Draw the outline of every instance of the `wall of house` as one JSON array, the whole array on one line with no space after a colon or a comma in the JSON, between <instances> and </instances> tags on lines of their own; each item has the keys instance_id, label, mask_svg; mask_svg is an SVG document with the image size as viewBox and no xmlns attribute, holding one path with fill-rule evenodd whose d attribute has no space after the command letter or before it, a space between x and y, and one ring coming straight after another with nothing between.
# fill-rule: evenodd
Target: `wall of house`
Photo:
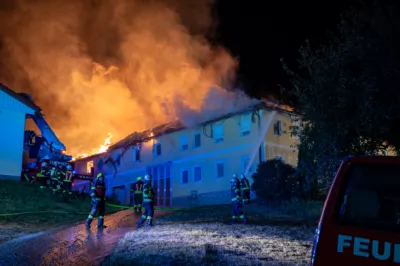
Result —
<instances>
[{"instance_id":1,"label":"wall of house","mask_svg":"<svg viewBox=\"0 0 400 266\"><path fill-rule=\"evenodd\" d=\"M144 143L140 149L140 158L136 158L136 151L137 147L133 147L126 151L117 164L117 173L110 164L105 171L110 187L119 187L118 194L125 193L123 197L119 196L124 204L129 204L129 185L135 181L138 176L143 177L150 167L153 178L153 183L157 188L159 195L159 205L173 206L183 206L190 205L190 194L196 193L200 205L230 203L229 184L233 173L239 174L245 170L245 164L253 158L252 165L248 177L255 171L260 159L258 146L265 140L259 129L257 118L252 123L251 114L241 114L200 127L180 130L160 137L148 143ZM288 153L293 151L288 147L284 147L281 139L274 138L270 142L277 140L281 142L276 147ZM116 158L123 150L114 150L110 155ZM157 145L161 145L161 155L155 155ZM197 134L200 134L200 145L196 147L196 138L199 138ZM121 187L125 187L125 191L121 192Z\"/></svg>"},{"instance_id":2,"label":"wall of house","mask_svg":"<svg viewBox=\"0 0 400 266\"><path fill-rule=\"evenodd\" d=\"M24 135L25 121L25 114L34 114L34 111L12 97L0 90L0 125L2 125L0 132L0 179L9 179L20 180L22 168Z\"/></svg>"},{"instance_id":3,"label":"wall of house","mask_svg":"<svg viewBox=\"0 0 400 266\"><path fill-rule=\"evenodd\" d=\"M297 146L299 143L299 139L291 135L291 128L294 124L292 117L286 113L276 113L270 121L270 116L273 115L271 111L264 110L262 120L264 125L270 125L265 136L264 140L264 151L266 160L270 160L276 158L280 158L284 160L284 162L292 165L297 166L298 153ZM269 120L271 123L269 124Z\"/></svg>"}]
</instances>

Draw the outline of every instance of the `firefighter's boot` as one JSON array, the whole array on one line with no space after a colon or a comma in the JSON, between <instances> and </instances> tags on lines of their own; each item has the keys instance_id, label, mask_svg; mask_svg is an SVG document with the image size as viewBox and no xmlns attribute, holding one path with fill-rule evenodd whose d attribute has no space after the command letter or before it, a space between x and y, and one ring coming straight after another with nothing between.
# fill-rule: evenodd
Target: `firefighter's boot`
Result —
<instances>
[{"instance_id":1,"label":"firefighter's boot","mask_svg":"<svg viewBox=\"0 0 400 266\"><path fill-rule=\"evenodd\" d=\"M236 224L236 217L232 217L232 219L230 223L231 225Z\"/></svg>"},{"instance_id":2,"label":"firefighter's boot","mask_svg":"<svg viewBox=\"0 0 400 266\"><path fill-rule=\"evenodd\" d=\"M93 222L93 218L88 217L85 224L86 228L88 228L89 230L92 220Z\"/></svg>"},{"instance_id":3,"label":"firefighter's boot","mask_svg":"<svg viewBox=\"0 0 400 266\"><path fill-rule=\"evenodd\" d=\"M153 226L152 221L153 221L151 217L150 219L148 218L147 217L146 227L152 227Z\"/></svg>"},{"instance_id":4,"label":"firefighter's boot","mask_svg":"<svg viewBox=\"0 0 400 266\"><path fill-rule=\"evenodd\" d=\"M98 220L98 224L97 228L100 229L106 228L108 227L104 225L104 218L103 216L99 216Z\"/></svg>"},{"instance_id":5,"label":"firefighter's boot","mask_svg":"<svg viewBox=\"0 0 400 266\"><path fill-rule=\"evenodd\" d=\"M147 217L143 217L143 215L136 224L138 229L139 228L142 227L143 222L144 222Z\"/></svg>"},{"instance_id":6,"label":"firefighter's boot","mask_svg":"<svg viewBox=\"0 0 400 266\"><path fill-rule=\"evenodd\" d=\"M243 224L247 224L248 221L246 217L244 215L242 218L241 216L241 221L242 219Z\"/></svg>"}]
</instances>

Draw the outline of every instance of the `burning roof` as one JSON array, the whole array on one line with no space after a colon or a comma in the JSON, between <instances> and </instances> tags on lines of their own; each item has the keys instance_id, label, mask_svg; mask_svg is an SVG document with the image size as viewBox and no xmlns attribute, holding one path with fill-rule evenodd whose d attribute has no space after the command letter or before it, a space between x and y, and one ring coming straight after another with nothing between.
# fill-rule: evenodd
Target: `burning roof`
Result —
<instances>
[{"instance_id":1,"label":"burning roof","mask_svg":"<svg viewBox=\"0 0 400 266\"><path fill-rule=\"evenodd\" d=\"M135 145L139 142L146 142L156 137L178 131L187 128L184 124L179 121L174 121L176 122L167 123L145 131L141 132L135 132L131 134L125 138L110 146L108 150L110 151L116 149L123 148ZM226 114L204 122L199 125L205 125L216 122L222 119L228 118L235 115L257 109L271 109L278 110L281 112L287 112L291 113L293 109L287 108L283 108L282 106L275 104L271 104L267 101L263 101L256 104L248 107L239 111Z\"/></svg>"}]
</instances>

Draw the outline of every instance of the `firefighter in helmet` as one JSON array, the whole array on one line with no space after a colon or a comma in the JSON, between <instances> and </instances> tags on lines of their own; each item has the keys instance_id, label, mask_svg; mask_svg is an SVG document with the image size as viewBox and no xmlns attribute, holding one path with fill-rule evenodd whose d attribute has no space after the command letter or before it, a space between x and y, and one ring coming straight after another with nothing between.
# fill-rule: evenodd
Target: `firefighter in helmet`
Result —
<instances>
[{"instance_id":1,"label":"firefighter in helmet","mask_svg":"<svg viewBox=\"0 0 400 266\"><path fill-rule=\"evenodd\" d=\"M247 224L247 220L244 215L241 209L242 205L242 201L240 195L241 195L240 190L240 183L237 178L236 179L234 174L234 176L230 182L231 187L231 191L232 211L232 220L231 224L235 224L238 217L239 218L244 222L242 223Z\"/></svg>"},{"instance_id":2,"label":"firefighter in helmet","mask_svg":"<svg viewBox=\"0 0 400 266\"><path fill-rule=\"evenodd\" d=\"M105 201L106 191L105 182L103 173L99 173L93 182L91 187L90 194L91 198L92 196L92 208L90 213L86 221L86 227L90 229L90 225L94 218L94 217L98 211L99 216L98 217L98 224L97 229L106 228L104 224L105 205Z\"/></svg>"},{"instance_id":3,"label":"firefighter in helmet","mask_svg":"<svg viewBox=\"0 0 400 266\"><path fill-rule=\"evenodd\" d=\"M42 162L41 165L39 172L36 175L36 176L39 180L40 188L42 191L45 187L46 189L46 182L48 177L48 173L47 164L46 162Z\"/></svg>"},{"instance_id":4,"label":"firefighter in helmet","mask_svg":"<svg viewBox=\"0 0 400 266\"><path fill-rule=\"evenodd\" d=\"M250 202L250 185L249 181L243 173L241 175L241 182L240 180L241 186L239 187L241 187L243 202L245 204L251 203Z\"/></svg>"},{"instance_id":5,"label":"firefighter in helmet","mask_svg":"<svg viewBox=\"0 0 400 266\"><path fill-rule=\"evenodd\" d=\"M234 178L238 184L238 189L240 190L241 189L240 185L241 183L236 173L235 172L232 176L233 180Z\"/></svg>"},{"instance_id":6,"label":"firefighter in helmet","mask_svg":"<svg viewBox=\"0 0 400 266\"><path fill-rule=\"evenodd\" d=\"M63 185L63 192L64 194L68 193L68 197L71 197L72 195L72 186L73 178L74 178L72 169L71 165L67 165L66 170L64 174Z\"/></svg>"},{"instance_id":7,"label":"firefighter in helmet","mask_svg":"<svg viewBox=\"0 0 400 266\"><path fill-rule=\"evenodd\" d=\"M144 178L143 197L143 205L144 203L145 210L143 214L137 223L138 228L142 227L143 224L146 219L147 221L146 226L152 226L152 222L154 213L154 191L151 184L152 180L152 179L151 175L147 174L146 174Z\"/></svg>"},{"instance_id":8,"label":"firefighter in helmet","mask_svg":"<svg viewBox=\"0 0 400 266\"><path fill-rule=\"evenodd\" d=\"M53 194L57 194L56 193L60 188L59 184L60 180L60 176L59 171L60 171L59 166L53 165L52 166L51 164L49 173L50 177L50 181L53 188Z\"/></svg>"},{"instance_id":9,"label":"firefighter in helmet","mask_svg":"<svg viewBox=\"0 0 400 266\"><path fill-rule=\"evenodd\" d=\"M143 194L143 182L141 177L138 177L136 182L135 183L131 185L131 192L133 195L134 206L133 207L135 212L137 211L141 212L142 208Z\"/></svg>"}]
</instances>

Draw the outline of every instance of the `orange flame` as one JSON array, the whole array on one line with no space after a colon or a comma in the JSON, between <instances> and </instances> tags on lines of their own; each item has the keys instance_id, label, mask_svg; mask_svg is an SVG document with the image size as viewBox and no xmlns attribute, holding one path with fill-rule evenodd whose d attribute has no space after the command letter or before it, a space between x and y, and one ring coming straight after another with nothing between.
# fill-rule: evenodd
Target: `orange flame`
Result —
<instances>
[{"instance_id":1,"label":"orange flame","mask_svg":"<svg viewBox=\"0 0 400 266\"><path fill-rule=\"evenodd\" d=\"M111 133L108 133L108 137L106 138L104 142L99 148L93 149L92 150L90 153L82 153L77 155L77 157L72 159L73 160L84 158L89 156L106 152L111 145L111 140L113 136Z\"/></svg>"}]
</instances>

